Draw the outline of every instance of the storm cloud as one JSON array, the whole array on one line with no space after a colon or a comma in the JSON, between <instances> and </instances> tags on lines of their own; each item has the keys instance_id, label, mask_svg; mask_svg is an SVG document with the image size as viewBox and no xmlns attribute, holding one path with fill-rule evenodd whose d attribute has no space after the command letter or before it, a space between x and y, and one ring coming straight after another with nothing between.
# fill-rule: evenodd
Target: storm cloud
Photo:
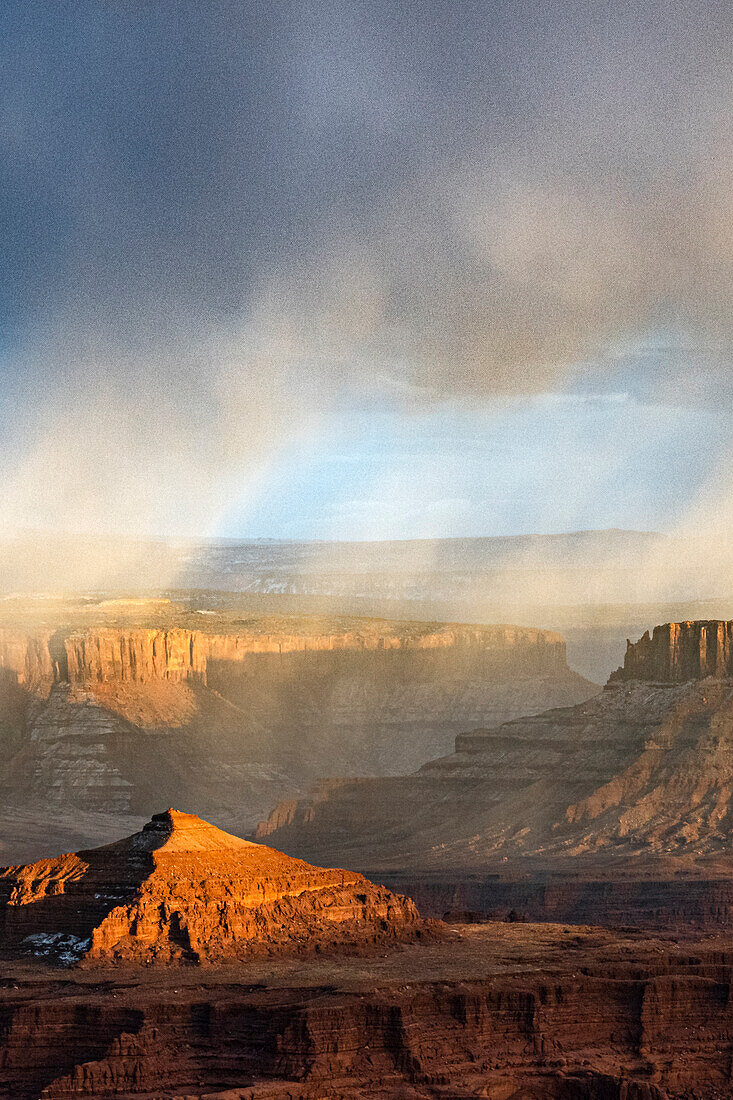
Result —
<instances>
[{"instance_id":1,"label":"storm cloud","mask_svg":"<svg viewBox=\"0 0 733 1100\"><path fill-rule=\"evenodd\" d=\"M469 400L615 385L623 352L653 338L664 351L645 401L679 400L679 378L690 404L730 395L733 163L730 6L722 3L415 3L212 3L46 3L5 6L0 19L3 47L0 161L3 230L0 501L10 525L191 533L209 530L233 483L256 479L285 444L318 431L326 411L344 401L392 403L407 410L462 397Z\"/></svg>"}]
</instances>

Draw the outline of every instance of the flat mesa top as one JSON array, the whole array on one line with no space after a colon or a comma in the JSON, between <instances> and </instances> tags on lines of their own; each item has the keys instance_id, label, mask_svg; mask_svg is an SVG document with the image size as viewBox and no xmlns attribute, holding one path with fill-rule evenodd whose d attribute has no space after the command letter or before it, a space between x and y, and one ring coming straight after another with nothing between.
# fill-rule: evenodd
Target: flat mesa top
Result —
<instances>
[{"instance_id":1,"label":"flat mesa top","mask_svg":"<svg viewBox=\"0 0 733 1100\"><path fill-rule=\"evenodd\" d=\"M254 959L247 964L246 982L255 998L266 997L270 989L321 991L329 985L340 991L370 992L378 988L404 987L405 983L488 981L516 977L526 983L528 972L554 982L561 973L577 974L584 965L603 971L659 965L660 961L673 972L689 972L689 957L715 958L730 945L730 937L689 934L681 937L643 931L608 929L578 925L488 922L480 925L451 926L445 939L403 945L400 950L371 955L338 954ZM201 970L143 966L136 970L134 983L127 977L116 983L114 971L89 964L83 969L51 969L35 959L4 960L3 975L8 980L0 989L0 1004L50 997L57 1006L61 998L76 997L104 983L107 998L114 990L117 1004L139 1008L141 995L160 1001L174 997L176 1002L200 1002L203 996L231 1002L233 984L242 984L241 964L224 964L208 970L203 980Z\"/></svg>"}]
</instances>

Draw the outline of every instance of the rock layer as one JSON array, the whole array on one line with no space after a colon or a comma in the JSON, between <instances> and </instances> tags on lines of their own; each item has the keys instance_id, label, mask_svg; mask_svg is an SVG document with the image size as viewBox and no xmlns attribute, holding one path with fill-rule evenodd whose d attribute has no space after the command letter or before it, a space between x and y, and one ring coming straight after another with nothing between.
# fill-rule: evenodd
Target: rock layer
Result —
<instances>
[{"instance_id":1,"label":"rock layer","mask_svg":"<svg viewBox=\"0 0 733 1100\"><path fill-rule=\"evenodd\" d=\"M111 836L134 829L151 804L193 804L236 831L249 831L278 799L304 791L320 774L392 774L408 771L449 748L456 733L476 723L494 724L515 716L588 697L597 689L566 667L562 637L548 632L508 626L479 627L308 616L253 620L232 633L173 628L104 627L73 631L0 632L0 735L5 751L0 762L0 792L6 807L6 861L31 859L39 851L12 834L11 814L33 807L39 820L48 810L50 830L71 810L114 815ZM57 844L78 846L76 839L56 831Z\"/></svg>"},{"instance_id":2,"label":"rock layer","mask_svg":"<svg viewBox=\"0 0 733 1100\"><path fill-rule=\"evenodd\" d=\"M669 865L630 868L616 867L605 879L593 878L604 868L597 865L579 869L573 875L571 864L558 868L517 879L504 875L456 868L455 872L374 872L391 889L411 896L424 916L442 918L459 923L487 920L516 921L560 921L580 925L595 925L610 928L633 928L687 935L729 933L733 925L733 876L719 872L717 877L685 876Z\"/></svg>"},{"instance_id":3,"label":"rock layer","mask_svg":"<svg viewBox=\"0 0 733 1100\"><path fill-rule=\"evenodd\" d=\"M458 735L454 753L428 763L412 775L398 778L335 780L318 784L309 798L280 803L257 833L303 858L340 860L392 883L400 882L422 900L434 875L443 877L442 899L450 906L473 908L483 896L485 909L518 906L538 918L607 921L637 912L644 923L682 924L686 881L707 881L703 898L694 898L698 884L690 886L690 903L703 927L733 918L724 881L731 875L730 837L733 826L733 678L701 678L697 675L682 682L659 682L654 664L645 665L655 682L614 679L603 693L580 705ZM628 883L615 895L622 909L607 906L609 881ZM704 632L701 628L679 633L686 637L725 637L725 630ZM479 873L489 876L475 889L469 885Z\"/></svg>"},{"instance_id":4,"label":"rock layer","mask_svg":"<svg viewBox=\"0 0 733 1100\"><path fill-rule=\"evenodd\" d=\"M0 871L0 928L3 941L12 948L80 958L146 961L218 961L229 958L248 959L261 954L296 953L414 939L429 930L412 902L345 870L317 868L221 831L195 816L171 810L154 816L140 833L108 846Z\"/></svg>"},{"instance_id":5,"label":"rock layer","mask_svg":"<svg viewBox=\"0 0 733 1100\"><path fill-rule=\"evenodd\" d=\"M635 643L628 641L624 664L611 677L612 681L638 680L671 683L679 683L708 677L727 678L733 676L733 621L710 620L669 623L655 627L651 636L648 631Z\"/></svg>"},{"instance_id":6,"label":"rock layer","mask_svg":"<svg viewBox=\"0 0 733 1100\"><path fill-rule=\"evenodd\" d=\"M481 1097L491 1100L668 1100L730 1097L730 1009L732 988L730 951L720 944L647 942L587 929L494 925L465 932L448 944L413 946L371 963L370 974L355 960L307 961L283 973L276 962L252 966L253 982L243 985L240 968L204 973L125 970L124 981L108 970L67 971L62 982L38 968L24 973L8 969L8 983L0 992L0 1097L18 1100L124 1097L224 1100L416 1100Z\"/></svg>"}]
</instances>

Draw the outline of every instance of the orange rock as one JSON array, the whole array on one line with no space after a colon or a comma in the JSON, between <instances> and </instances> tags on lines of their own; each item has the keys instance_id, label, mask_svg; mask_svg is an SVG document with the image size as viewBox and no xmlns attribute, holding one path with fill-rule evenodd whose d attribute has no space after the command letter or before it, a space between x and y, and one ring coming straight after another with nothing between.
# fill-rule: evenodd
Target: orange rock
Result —
<instances>
[{"instance_id":1,"label":"orange rock","mask_svg":"<svg viewBox=\"0 0 733 1100\"><path fill-rule=\"evenodd\" d=\"M214 634L177 628L163 630L142 628L129 630L101 628L71 634L64 640L69 683L87 685L106 681L197 680L207 684L210 664L218 662L242 663L257 656L270 655L279 658L297 654L374 653L396 650L425 655L431 651L439 658L442 652L453 651L468 664L477 662L489 668L506 664L530 671L550 672L565 668L565 643L561 636L552 632L512 626L472 627L450 624L431 632L408 630L392 633L365 624L363 631L321 634L254 633Z\"/></svg>"},{"instance_id":2,"label":"orange rock","mask_svg":"<svg viewBox=\"0 0 733 1100\"><path fill-rule=\"evenodd\" d=\"M0 933L6 945L71 962L82 958L145 962L156 960L196 962L252 958L259 955L301 953L337 947L353 948L392 941L410 941L434 929L430 922L423 922L412 902L349 871L317 867L231 835L194 816L171 809L155 816L139 833L111 845L0 871Z\"/></svg>"}]
</instances>

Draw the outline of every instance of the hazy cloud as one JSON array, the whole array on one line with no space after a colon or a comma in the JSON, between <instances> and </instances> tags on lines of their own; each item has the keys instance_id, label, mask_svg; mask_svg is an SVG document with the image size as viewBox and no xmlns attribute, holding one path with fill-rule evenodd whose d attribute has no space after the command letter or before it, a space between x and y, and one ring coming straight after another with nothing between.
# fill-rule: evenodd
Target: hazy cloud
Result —
<instances>
[{"instance_id":1,"label":"hazy cloud","mask_svg":"<svg viewBox=\"0 0 733 1100\"><path fill-rule=\"evenodd\" d=\"M4 312L2 508L16 525L129 527L135 530L208 529L232 487L255 483L281 446L309 432L346 396L415 408L455 393L490 398L579 384L608 388L619 370L611 349L659 333L672 334L668 378L685 377L690 402L697 400L695 377L730 379L732 258L731 7L722 3L451 3L235 3L39 3L30 9L8 4L0 17L3 46L0 215L8 259L0 278ZM675 359L674 341L706 349L691 368ZM649 401L666 400L663 368Z\"/></svg>"}]
</instances>

